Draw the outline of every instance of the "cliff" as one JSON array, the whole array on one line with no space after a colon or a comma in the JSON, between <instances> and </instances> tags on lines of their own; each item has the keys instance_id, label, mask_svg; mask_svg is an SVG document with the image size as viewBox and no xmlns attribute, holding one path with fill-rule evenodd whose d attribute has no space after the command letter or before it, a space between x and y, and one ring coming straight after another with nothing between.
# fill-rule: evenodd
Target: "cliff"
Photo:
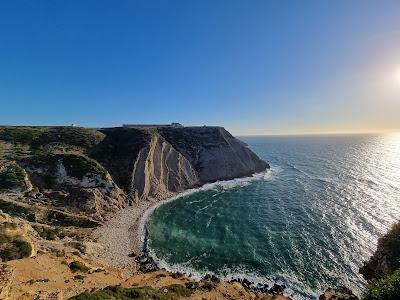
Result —
<instances>
[{"instance_id":1,"label":"cliff","mask_svg":"<svg viewBox=\"0 0 400 300\"><path fill-rule=\"evenodd\" d=\"M221 127L181 127L119 128L92 129L69 127L0 127L0 189L4 192L22 193L21 202L45 204L50 207L88 216L100 220L108 213L140 201L149 200L158 201L179 192L210 182L248 176L269 168L268 164L258 158L247 146Z\"/></svg>"},{"instance_id":2,"label":"cliff","mask_svg":"<svg viewBox=\"0 0 400 300\"><path fill-rule=\"evenodd\" d=\"M184 155L193 166L197 172L201 183L211 182L219 180L225 180L247 176L254 173L263 171L269 167L267 163L259 159L256 154L249 149L246 144L235 138L222 127L188 127L182 128L164 127L159 129L160 134L178 151Z\"/></svg>"},{"instance_id":3,"label":"cliff","mask_svg":"<svg viewBox=\"0 0 400 300\"><path fill-rule=\"evenodd\" d=\"M251 175L269 168L268 164L258 158L247 146L219 127L133 127L94 129L67 127L0 127L0 286L0 299L64 299L86 292L103 289L94 293L94 297L109 293L114 296L114 287L105 286L123 284L123 270L114 268L121 262L134 270L140 263L140 257L132 257L136 252L133 230L138 226L142 212L155 202L190 188L198 187L205 183ZM217 283L205 281L200 284L186 278L177 280L175 275L163 272L142 275L147 281L129 279L132 284L119 289L117 293L139 293L165 298L167 289L171 299L193 294L200 299L212 295L221 298L236 298L239 294L242 299L263 299L267 292L253 291L234 283ZM103 230L112 243L106 243L97 233ZM117 217L105 222L118 214L127 214L127 219ZM107 231L107 224L116 222L117 226L110 225L111 231ZM164 286L160 286L160 277L167 281Z\"/></svg>"},{"instance_id":4,"label":"cliff","mask_svg":"<svg viewBox=\"0 0 400 300\"><path fill-rule=\"evenodd\" d=\"M378 241L377 249L371 258L366 262L362 268L360 268L360 272L366 280L370 280L380 278L385 276L391 274L397 270L400 270L400 223L396 223L383 237L381 237Z\"/></svg>"}]
</instances>

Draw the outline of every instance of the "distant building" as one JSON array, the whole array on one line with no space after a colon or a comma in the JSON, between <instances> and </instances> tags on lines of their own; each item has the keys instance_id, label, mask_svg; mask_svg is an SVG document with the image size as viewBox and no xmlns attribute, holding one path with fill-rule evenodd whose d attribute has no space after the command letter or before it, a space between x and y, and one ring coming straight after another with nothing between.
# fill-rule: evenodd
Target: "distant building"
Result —
<instances>
[{"instance_id":1,"label":"distant building","mask_svg":"<svg viewBox=\"0 0 400 300\"><path fill-rule=\"evenodd\" d=\"M122 127L127 128L148 128L165 127L170 127L174 128L185 127L181 124L176 122L172 122L171 124L123 124Z\"/></svg>"}]
</instances>

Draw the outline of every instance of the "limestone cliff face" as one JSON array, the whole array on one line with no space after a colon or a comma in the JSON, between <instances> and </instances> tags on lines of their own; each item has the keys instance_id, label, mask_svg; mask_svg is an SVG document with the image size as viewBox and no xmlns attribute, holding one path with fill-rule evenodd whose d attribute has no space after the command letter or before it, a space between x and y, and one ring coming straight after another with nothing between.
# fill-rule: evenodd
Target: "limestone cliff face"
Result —
<instances>
[{"instance_id":1,"label":"limestone cliff face","mask_svg":"<svg viewBox=\"0 0 400 300\"><path fill-rule=\"evenodd\" d=\"M183 155L179 153L168 143L158 135L154 135L148 145L141 150L135 162L132 176L131 191L133 191L135 199L145 199L150 198L159 200L166 198L177 192L199 185L199 179L196 172L190 163Z\"/></svg>"},{"instance_id":2,"label":"limestone cliff face","mask_svg":"<svg viewBox=\"0 0 400 300\"><path fill-rule=\"evenodd\" d=\"M213 182L219 180L226 180L240 177L249 176L255 173L263 171L269 167L267 163L258 158L256 154L249 149L246 144L235 138L222 127L199 127L169 128L159 128L161 134L180 152L192 163L199 175L201 183Z\"/></svg>"},{"instance_id":3,"label":"limestone cliff face","mask_svg":"<svg viewBox=\"0 0 400 300\"><path fill-rule=\"evenodd\" d=\"M247 176L260 172L269 167L267 163L258 158L244 143L238 140L221 127L187 127L181 128L162 127L148 129L128 128L115 128L102 130L106 138L90 151L89 155L101 163L108 171L116 182L126 193L128 201L135 201L147 199L161 200L186 189L196 187L205 183Z\"/></svg>"},{"instance_id":4,"label":"limestone cliff face","mask_svg":"<svg viewBox=\"0 0 400 300\"><path fill-rule=\"evenodd\" d=\"M222 127L186 127L178 128L163 126L142 128L107 128L98 130L68 127L0 127L0 190L25 193L27 202L38 202L80 213L101 219L108 212L145 200L161 200L187 189L197 187L205 183L247 176L263 171L269 167L267 163L258 158L244 143L235 138Z\"/></svg>"},{"instance_id":5,"label":"limestone cliff face","mask_svg":"<svg viewBox=\"0 0 400 300\"><path fill-rule=\"evenodd\" d=\"M78 209L91 214L102 215L105 211L114 210L123 207L125 202L124 192L116 185L110 175L100 164L84 155L78 154L48 154L34 160L30 160L24 163L25 168L33 185L41 189L42 194L52 199L54 203L59 203L66 207L73 209Z\"/></svg>"}]
</instances>

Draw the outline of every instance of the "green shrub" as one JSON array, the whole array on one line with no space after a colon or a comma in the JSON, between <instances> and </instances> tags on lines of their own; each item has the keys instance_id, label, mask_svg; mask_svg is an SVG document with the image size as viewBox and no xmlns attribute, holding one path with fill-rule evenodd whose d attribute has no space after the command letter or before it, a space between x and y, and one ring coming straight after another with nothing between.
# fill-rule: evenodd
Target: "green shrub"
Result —
<instances>
[{"instance_id":1,"label":"green shrub","mask_svg":"<svg viewBox=\"0 0 400 300\"><path fill-rule=\"evenodd\" d=\"M16 164L12 164L8 166L0 173L0 190L11 190L20 188L22 183L24 179L24 173L22 168Z\"/></svg>"},{"instance_id":2,"label":"green shrub","mask_svg":"<svg viewBox=\"0 0 400 300\"><path fill-rule=\"evenodd\" d=\"M78 179L82 179L86 174L90 173L97 174L101 175L102 179L106 177L106 172L104 168L98 163L94 160L84 155L79 155L69 154L67 155L57 155L56 157L61 160L64 167L68 175L74 177Z\"/></svg>"},{"instance_id":3,"label":"green shrub","mask_svg":"<svg viewBox=\"0 0 400 300\"><path fill-rule=\"evenodd\" d=\"M211 282L207 282L209 281L205 282L202 285L201 283L200 289L206 291L210 291L214 289L215 288L215 284Z\"/></svg>"},{"instance_id":4,"label":"green shrub","mask_svg":"<svg viewBox=\"0 0 400 300\"><path fill-rule=\"evenodd\" d=\"M31 210L23 206L10 202L0 199L0 209L4 212L13 216L17 216L23 218L27 218L32 212Z\"/></svg>"},{"instance_id":5,"label":"green shrub","mask_svg":"<svg viewBox=\"0 0 400 300\"><path fill-rule=\"evenodd\" d=\"M26 241L19 236L11 236L7 235L3 232L0 232L0 257L2 261L6 261L28 257L30 256L32 249L31 244Z\"/></svg>"},{"instance_id":6,"label":"green shrub","mask_svg":"<svg viewBox=\"0 0 400 300\"><path fill-rule=\"evenodd\" d=\"M366 290L363 295L363 300L396 300L400 299L400 270L395 272L380 279L376 280L372 282L367 286Z\"/></svg>"},{"instance_id":7,"label":"green shrub","mask_svg":"<svg viewBox=\"0 0 400 300\"><path fill-rule=\"evenodd\" d=\"M158 290L150 287L125 288L118 286L109 286L102 290L91 293L86 292L80 295L70 298L70 300L106 300L111 299L126 300L135 299L142 300L147 299L168 300L172 300L179 299L184 297L188 297L191 295L192 291L181 285L171 285L169 286L163 287ZM167 290L166 292L163 290Z\"/></svg>"},{"instance_id":8,"label":"green shrub","mask_svg":"<svg viewBox=\"0 0 400 300\"><path fill-rule=\"evenodd\" d=\"M76 275L72 278L75 280L83 280L85 277L83 275L77 274L79 275Z\"/></svg>"},{"instance_id":9,"label":"green shrub","mask_svg":"<svg viewBox=\"0 0 400 300\"><path fill-rule=\"evenodd\" d=\"M97 144L104 138L104 134L96 130L92 129L77 127L40 127L18 126L5 126L0 128L0 140L2 140L16 144L22 144L29 145L34 148L38 148L52 143L56 143L75 146L85 148L91 147Z\"/></svg>"},{"instance_id":10,"label":"green shrub","mask_svg":"<svg viewBox=\"0 0 400 300\"><path fill-rule=\"evenodd\" d=\"M363 274L364 278L368 280L380 278L393 272L400 269L400 222L393 226L385 235L378 240L377 250L367 263L362 267L360 269L360 273Z\"/></svg>"},{"instance_id":11,"label":"green shrub","mask_svg":"<svg viewBox=\"0 0 400 300\"><path fill-rule=\"evenodd\" d=\"M30 144L36 141L42 136L46 129L45 128L22 126L8 126L4 127L0 127L0 139L6 141L11 142L17 144L17 143L22 144Z\"/></svg>"},{"instance_id":12,"label":"green shrub","mask_svg":"<svg viewBox=\"0 0 400 300\"><path fill-rule=\"evenodd\" d=\"M73 261L68 265L71 271L74 272L81 272L85 273L86 272L90 269L82 263L78 261Z\"/></svg>"},{"instance_id":13,"label":"green shrub","mask_svg":"<svg viewBox=\"0 0 400 300\"><path fill-rule=\"evenodd\" d=\"M55 228L41 226L35 225L33 227L43 239L49 240L53 240L57 237L62 238L66 235L63 234L63 229L59 227L55 227Z\"/></svg>"}]
</instances>

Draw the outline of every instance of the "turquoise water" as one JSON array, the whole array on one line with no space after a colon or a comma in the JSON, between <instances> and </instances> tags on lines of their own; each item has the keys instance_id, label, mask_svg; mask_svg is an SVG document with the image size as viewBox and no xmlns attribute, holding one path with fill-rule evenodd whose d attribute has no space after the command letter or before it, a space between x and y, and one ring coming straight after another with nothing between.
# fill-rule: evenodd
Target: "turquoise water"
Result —
<instances>
[{"instance_id":1,"label":"turquoise water","mask_svg":"<svg viewBox=\"0 0 400 300\"><path fill-rule=\"evenodd\" d=\"M349 136L254 137L241 138L262 158L271 164L271 171L249 178L211 184L157 208L148 221L148 246L153 256L160 266L200 276L206 273L214 273L225 278L245 277L256 282L278 282L288 285L287 293L296 299L312 299L328 287L344 285L359 294L365 284L357 269L373 253L378 238L396 221L400 219L400 135L353 135Z\"/></svg>"}]
</instances>

